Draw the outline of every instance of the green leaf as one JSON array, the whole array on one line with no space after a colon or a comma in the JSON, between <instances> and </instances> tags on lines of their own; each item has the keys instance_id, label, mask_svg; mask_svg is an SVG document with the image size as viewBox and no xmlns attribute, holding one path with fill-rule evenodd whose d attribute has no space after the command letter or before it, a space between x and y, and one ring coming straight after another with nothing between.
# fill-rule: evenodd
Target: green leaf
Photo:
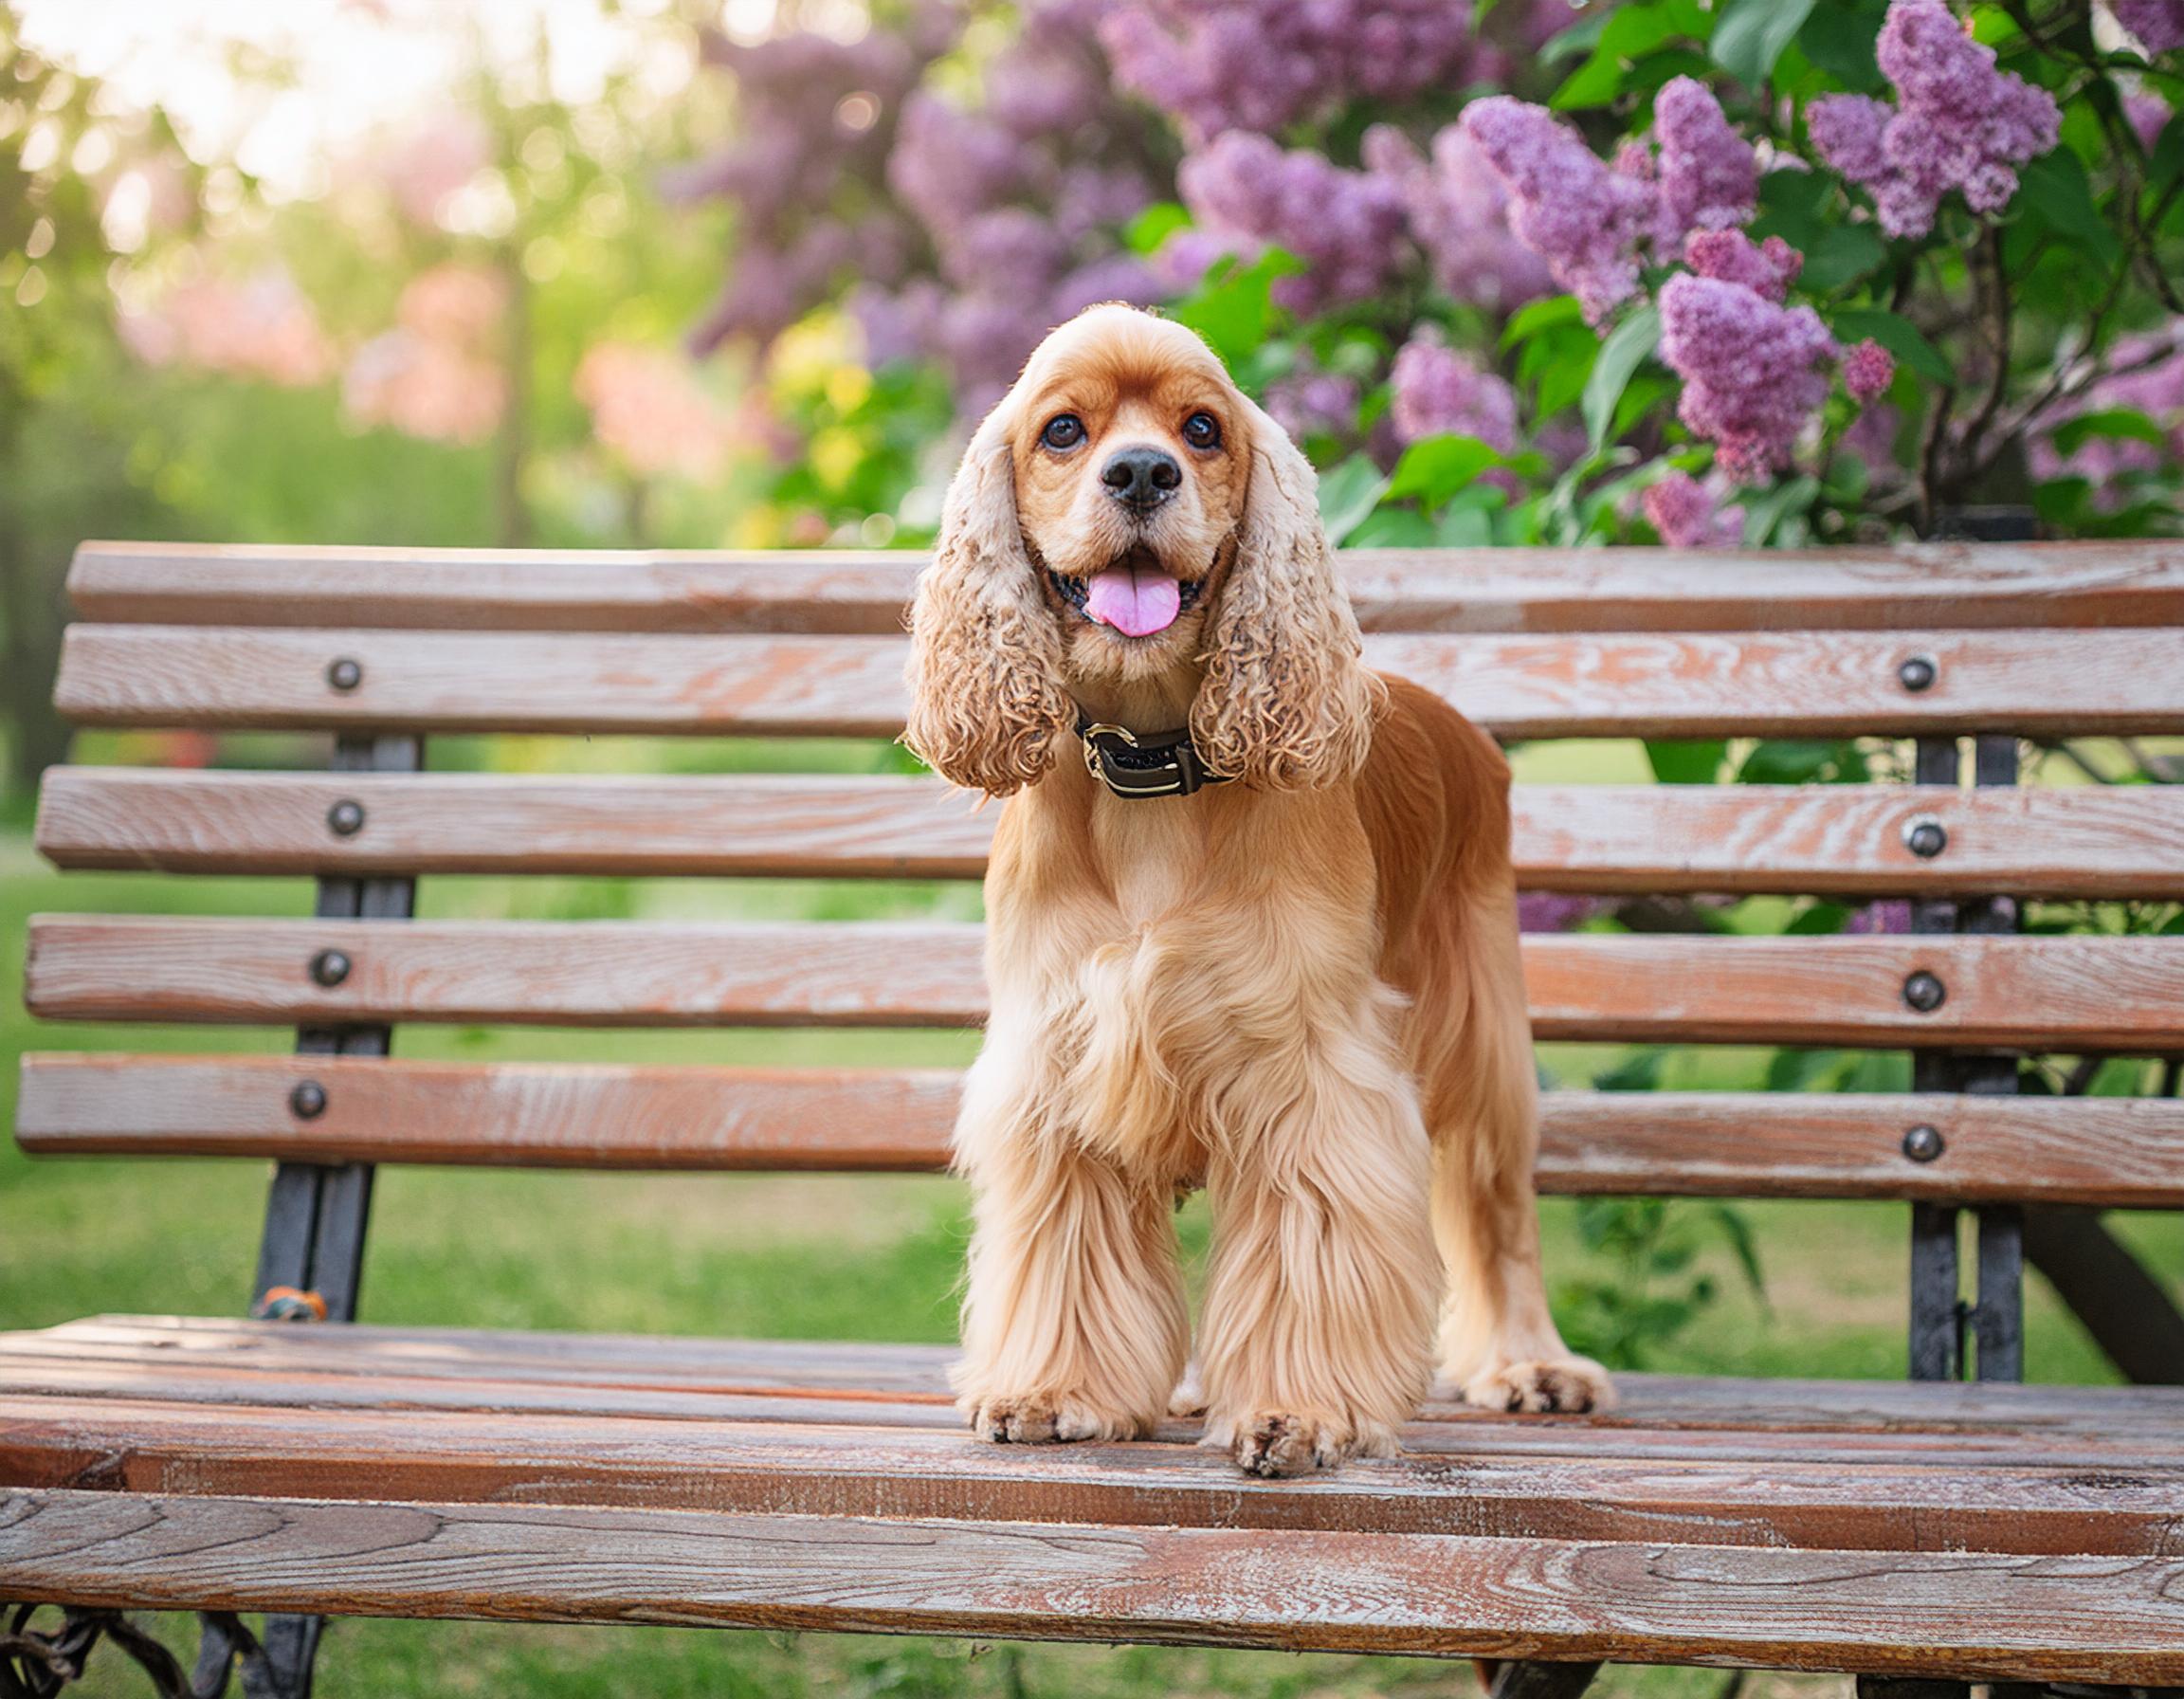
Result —
<instances>
[{"instance_id":1,"label":"green leaf","mask_svg":"<svg viewBox=\"0 0 2184 1699\"><path fill-rule=\"evenodd\" d=\"M2147 190L2154 195L2161 195L2184 172L2184 114L2170 119L2160 131L2151 151L2147 177Z\"/></svg>"},{"instance_id":2,"label":"green leaf","mask_svg":"<svg viewBox=\"0 0 2184 1699\"><path fill-rule=\"evenodd\" d=\"M2120 253L2117 237L2098 209L2084 165L2074 153L2061 147L2019 168L2019 198L2057 233L2078 243L2106 265L2113 265Z\"/></svg>"},{"instance_id":3,"label":"green leaf","mask_svg":"<svg viewBox=\"0 0 2184 1699\"><path fill-rule=\"evenodd\" d=\"M1502 456L1495 448L1476 437L1449 434L1417 440L1405 449L1392 475L1385 500L1417 499L1426 509L1436 509L1475 480L1480 473L1501 462Z\"/></svg>"},{"instance_id":4,"label":"green leaf","mask_svg":"<svg viewBox=\"0 0 2184 1699\"><path fill-rule=\"evenodd\" d=\"M1554 35L1538 50L1537 59L1543 64L1552 64L1589 50L1597 45L1612 15L1611 10L1603 8Z\"/></svg>"},{"instance_id":5,"label":"green leaf","mask_svg":"<svg viewBox=\"0 0 2184 1699\"><path fill-rule=\"evenodd\" d=\"M1955 384L1958 375L1944 356L1906 317L1882 309L1844 309L1833 314L1831 327L1837 338L1847 345L1869 338L1878 342L1901 362L1938 383Z\"/></svg>"},{"instance_id":6,"label":"green leaf","mask_svg":"<svg viewBox=\"0 0 2184 1699\"><path fill-rule=\"evenodd\" d=\"M1646 742L1647 755L1657 781L1665 784L1714 784L1727 755L1727 742L1721 740L1652 740Z\"/></svg>"},{"instance_id":7,"label":"green leaf","mask_svg":"<svg viewBox=\"0 0 2184 1699\"><path fill-rule=\"evenodd\" d=\"M2096 438L2115 440L2138 440L2166 451L2169 440L2159 426L2143 413L2129 409L2110 409L2081 414L2058 426L2050 435L2057 451L2066 457L2076 452L2086 441Z\"/></svg>"},{"instance_id":8,"label":"green leaf","mask_svg":"<svg viewBox=\"0 0 2184 1699\"><path fill-rule=\"evenodd\" d=\"M1281 315L1270 297L1274 280L1304 270L1301 262L1282 249L1270 247L1247 265L1231 264L1216 266L1195 291L1173 308L1170 316L1202 335L1223 360L1232 368L1245 363L1272 334Z\"/></svg>"},{"instance_id":9,"label":"green leaf","mask_svg":"<svg viewBox=\"0 0 2184 1699\"><path fill-rule=\"evenodd\" d=\"M1622 393L1639 366L1656 351L1661 334L1661 320L1658 308L1648 305L1629 315L1606 338L1582 394L1581 411L1592 448L1602 447Z\"/></svg>"},{"instance_id":10,"label":"green leaf","mask_svg":"<svg viewBox=\"0 0 2184 1699\"><path fill-rule=\"evenodd\" d=\"M1387 481L1371 459L1363 453L1356 453L1321 474L1319 483L1319 502L1323 527L1332 545L1340 547L1345 539L1377 505L1387 486Z\"/></svg>"},{"instance_id":11,"label":"green leaf","mask_svg":"<svg viewBox=\"0 0 2184 1699\"><path fill-rule=\"evenodd\" d=\"M1886 82L1877 64L1876 41L1886 15L1887 0L1830 0L1829 4L1812 10L1797 33L1797 46L1811 62L1853 92L1878 93Z\"/></svg>"},{"instance_id":12,"label":"green leaf","mask_svg":"<svg viewBox=\"0 0 2184 1699\"><path fill-rule=\"evenodd\" d=\"M1574 295L1563 294L1530 302L1512 317L1501 338L1500 347L1506 350L1544 330L1582 323L1582 309Z\"/></svg>"},{"instance_id":13,"label":"green leaf","mask_svg":"<svg viewBox=\"0 0 2184 1699\"><path fill-rule=\"evenodd\" d=\"M1450 506L1433 524L1432 544L1439 547L1485 547L1494 543L1492 511L1486 507L1458 503Z\"/></svg>"},{"instance_id":14,"label":"green leaf","mask_svg":"<svg viewBox=\"0 0 2184 1699\"><path fill-rule=\"evenodd\" d=\"M1804 248L1805 260L1797 280L1806 290L1820 293L1831 291L1868 274L1886 260L1886 246L1871 225L1834 223Z\"/></svg>"},{"instance_id":15,"label":"green leaf","mask_svg":"<svg viewBox=\"0 0 2184 1699\"><path fill-rule=\"evenodd\" d=\"M1656 5L1625 5L1610 14L1592 54L1555 92L1548 103L1553 110L1565 111L1609 104L1623 91L1629 62L1663 46L1680 33L1678 23L1667 7Z\"/></svg>"},{"instance_id":16,"label":"green leaf","mask_svg":"<svg viewBox=\"0 0 2184 1699\"><path fill-rule=\"evenodd\" d=\"M1177 202L1164 201L1147 206L1129 225L1124 237L1126 247L1134 253L1149 254L1156 250L1178 229L1189 228L1192 222L1188 210Z\"/></svg>"},{"instance_id":17,"label":"green leaf","mask_svg":"<svg viewBox=\"0 0 2184 1699\"><path fill-rule=\"evenodd\" d=\"M1802 476L1778 482L1766 491L1749 496L1743 501L1744 516L1743 539L1749 546L1763 545L1787 516L1807 512L1819 493L1819 481L1809 475Z\"/></svg>"},{"instance_id":18,"label":"green leaf","mask_svg":"<svg viewBox=\"0 0 2184 1699\"><path fill-rule=\"evenodd\" d=\"M1782 52L1797 35L1813 9L1814 0L1729 0L1715 25L1709 50L1715 62L1751 89L1764 84Z\"/></svg>"},{"instance_id":19,"label":"green leaf","mask_svg":"<svg viewBox=\"0 0 2184 1699\"><path fill-rule=\"evenodd\" d=\"M1435 541L1434 526L1424 515L1411 507L1378 507L1349 532L1345 546L1356 548L1393 547L1400 548L1421 548L1432 546Z\"/></svg>"}]
</instances>

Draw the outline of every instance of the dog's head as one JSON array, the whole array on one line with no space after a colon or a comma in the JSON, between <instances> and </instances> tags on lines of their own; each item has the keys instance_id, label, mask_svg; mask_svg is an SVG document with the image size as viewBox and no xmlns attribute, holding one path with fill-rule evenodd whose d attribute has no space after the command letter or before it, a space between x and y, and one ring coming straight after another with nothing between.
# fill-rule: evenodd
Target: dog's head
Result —
<instances>
[{"instance_id":1,"label":"dog's head","mask_svg":"<svg viewBox=\"0 0 2184 1699\"><path fill-rule=\"evenodd\" d=\"M1185 328L1125 305L1093 308L1051 333L975 434L949 492L934 560L920 578L912 618L911 714L905 741L956 783L1003 795L1041 777L1072 739L1079 697L1111 700L1131 687L1164 682L1186 701L1198 753L1213 771L1265 789L1326 785L1354 774L1370 743L1374 685L1359 664L1357 630L1320 527L1313 470L1277 425L1238 390L1206 344Z\"/></svg>"}]
</instances>

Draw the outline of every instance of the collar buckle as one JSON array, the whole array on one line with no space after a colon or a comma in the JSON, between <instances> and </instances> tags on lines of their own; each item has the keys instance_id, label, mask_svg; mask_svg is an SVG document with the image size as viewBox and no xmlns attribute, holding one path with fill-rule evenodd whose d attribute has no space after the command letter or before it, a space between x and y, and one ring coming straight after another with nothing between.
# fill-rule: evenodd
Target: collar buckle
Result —
<instances>
[{"instance_id":1,"label":"collar buckle","mask_svg":"<svg viewBox=\"0 0 2184 1699\"><path fill-rule=\"evenodd\" d=\"M1116 796L1131 799L1169 795L1190 795L1206 785L1226 782L1227 776L1210 773L1195 750L1188 726L1141 738L1118 723L1092 722L1081 713L1077 727L1088 773Z\"/></svg>"}]
</instances>

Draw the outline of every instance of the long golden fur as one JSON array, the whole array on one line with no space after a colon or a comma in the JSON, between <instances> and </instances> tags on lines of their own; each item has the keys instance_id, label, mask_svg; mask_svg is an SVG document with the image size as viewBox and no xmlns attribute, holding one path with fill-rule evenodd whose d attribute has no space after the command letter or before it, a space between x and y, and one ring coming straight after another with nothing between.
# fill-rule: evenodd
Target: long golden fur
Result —
<instances>
[{"instance_id":1,"label":"long golden fur","mask_svg":"<svg viewBox=\"0 0 2184 1699\"><path fill-rule=\"evenodd\" d=\"M1319 522L1311 466L1191 332L1134 309L1096 307L1052 334L969 445L913 612L911 746L956 783L1006 796L986 885L992 1022L966 1087L955 1150L977 1195L956 1390L982 1438L1023 1441L1136 1437L1165 1415L1185 1366L1190 1331L1170 1215L1179 1190L1210 1188L1216 1233L1199 1344L1207 1438L1253 1474L1288 1474L1392 1450L1439 1366L1471 1401L1512 1410L1590 1409L1611 1398L1605 1375L1560 1342L1542 1293L1534 1197L1535 1074L1518 949L1505 763L1491 741L1427 690L1362 667L1357 629ZM1185 798L1119 799L1086 772L1074 733L1078 711L1148 734L1188 723L1209 766L1235 779ZM1084 582L1121 561L1182 581L1181 612L1163 630L1133 636L1085 610ZM1181 477L1150 509L1122 502L1103 479L1122 449L1162 449Z\"/></svg>"}]
</instances>

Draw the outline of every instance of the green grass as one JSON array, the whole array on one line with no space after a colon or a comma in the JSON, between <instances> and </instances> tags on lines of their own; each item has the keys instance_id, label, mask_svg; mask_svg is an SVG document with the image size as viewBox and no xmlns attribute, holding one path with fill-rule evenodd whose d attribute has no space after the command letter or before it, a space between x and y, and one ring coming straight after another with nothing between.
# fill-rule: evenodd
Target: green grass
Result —
<instances>
[{"instance_id":1,"label":"green grass","mask_svg":"<svg viewBox=\"0 0 2184 1699\"><path fill-rule=\"evenodd\" d=\"M636 1176L398 1169L380 1174L362 1306L367 1318L385 1322L944 1343L953 1334L952 1289L965 1237L965 1198L954 1181L928 1178ZM1181 1695L1418 1694L1468 1692L1468 1671L1435 1662L1155 1649L1003 1648L872 1637L348 1621L334 1625L318 1690L326 1699L437 1693ZM31 1160L0 1144L0 1327L37 1327L100 1310L235 1313L246 1300L266 1176L255 1163ZM1894 1378L1902 1373L1905 1221L1901 1206L1784 1202L1745 1206L1767 1269L1768 1301L1749 1294L1720 1247L1702 1256L1721 1295L1700 1323L1662 1347L1656 1366L1698 1372ZM16 1054L24 1049L284 1050L286 1032L35 1025L19 1004L24 922L33 910L276 915L308 912L305 882L53 874L37 861L19 829L0 833L0 1118L12 1124ZM751 913L974 913L974 894L959 887L668 882L436 880L424 886L426 914L690 917ZM399 1034L400 1054L465 1059L958 1062L973 1040L950 1033L592 1032L419 1028ZM2029 1292L2029 1375L2037 1380L2104 1379L2103 1364L2037 1281ZM1591 1271L1570 1201L1548 1200L1543 1210L1551 1272L1563 1279ZM1715 1693L1720 1675L1629 1670L1611 1673L1610 1697ZM2184 1230L2162 1215L2123 1222L2135 1245L2174 1282L2184 1266ZM1673 1059L1676 1084L1753 1082L1765 1058L1721 1051ZM106 1652L83 1693L140 1693L143 1685ZM1611 1053L1557 1047L1546 1060L1563 1077L1585 1078ZM1844 1684L1771 1677L1747 1692L1839 1690ZM1207 1220L1195 1205L1183 1218L1186 1248L1202 1252Z\"/></svg>"}]
</instances>

